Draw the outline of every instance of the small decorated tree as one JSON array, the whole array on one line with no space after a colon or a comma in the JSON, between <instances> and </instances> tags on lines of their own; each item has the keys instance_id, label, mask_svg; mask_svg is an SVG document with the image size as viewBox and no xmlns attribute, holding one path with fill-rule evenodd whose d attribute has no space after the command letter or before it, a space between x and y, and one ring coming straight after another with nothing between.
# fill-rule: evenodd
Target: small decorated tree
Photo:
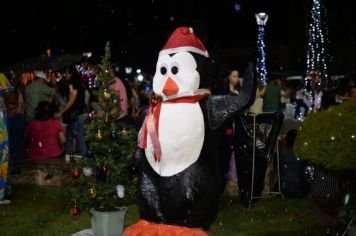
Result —
<instances>
[{"instance_id":1,"label":"small decorated tree","mask_svg":"<svg viewBox=\"0 0 356 236\"><path fill-rule=\"evenodd\" d=\"M99 100L88 115L88 120L85 125L85 138L87 145L87 155L81 160L73 162L71 166L73 179L66 188L72 203L71 215L78 215L81 208L94 208L98 211L112 211L124 204L132 202L134 198L135 186L133 177L129 169L132 162L136 145L136 131L131 127L117 121L120 113L120 101L118 92L111 89L111 85L116 79L109 73L110 61L110 46L108 42L105 49L105 55L98 67L96 82L97 90L93 93Z\"/></svg>"}]
</instances>

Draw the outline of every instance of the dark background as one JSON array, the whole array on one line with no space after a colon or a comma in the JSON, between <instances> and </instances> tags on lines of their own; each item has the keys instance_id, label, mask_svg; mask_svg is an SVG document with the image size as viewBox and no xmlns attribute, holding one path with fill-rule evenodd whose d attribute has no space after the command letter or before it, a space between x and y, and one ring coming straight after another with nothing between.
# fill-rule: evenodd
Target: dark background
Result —
<instances>
[{"instance_id":1,"label":"dark background","mask_svg":"<svg viewBox=\"0 0 356 236\"><path fill-rule=\"evenodd\" d=\"M142 0L90 1L72 0L24 1L14 0L12 1L1 1L0 6L1 11L0 18L1 39L0 44L0 69L15 64L20 60L41 55L47 48L51 48L53 55L68 53L82 53L88 51L94 52L94 60L99 58L103 53L106 41L111 40L113 60L125 65L142 66L150 69L154 68L159 50L161 49L170 33L178 26L187 26L195 19L201 18L208 26L208 40L205 45L219 61L220 69L233 65L241 66L245 61L254 57L257 35L257 29L254 13L264 11L269 14L266 30L267 64L267 70L305 70L305 64L307 36L307 25L309 18L311 0L275 0L271 1L261 0L183 0L179 1L167 0ZM355 24L356 14L353 14L352 1L334 1L330 0L325 2L328 18L331 62L330 66L331 74L341 74L356 70L356 65L353 58L356 53L356 29ZM236 3L240 4L241 10L235 11Z\"/></svg>"}]
</instances>

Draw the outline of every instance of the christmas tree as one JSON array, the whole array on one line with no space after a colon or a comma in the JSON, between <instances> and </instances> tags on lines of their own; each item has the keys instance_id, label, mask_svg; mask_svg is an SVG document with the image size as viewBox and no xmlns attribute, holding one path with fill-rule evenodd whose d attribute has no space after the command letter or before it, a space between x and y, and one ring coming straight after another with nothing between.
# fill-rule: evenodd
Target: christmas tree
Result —
<instances>
[{"instance_id":1,"label":"christmas tree","mask_svg":"<svg viewBox=\"0 0 356 236\"><path fill-rule=\"evenodd\" d=\"M99 65L96 74L96 89L94 93L98 101L94 106L92 111L88 114L88 120L85 125L85 138L88 148L87 155L81 160L72 162L71 169L73 178L70 183L65 189L71 200L72 208L72 215L78 215L82 208L94 208L100 211L109 211L125 204L133 201L135 193L135 188L134 179L130 171L130 166L133 160L134 153L136 146L136 131L131 127L117 121L120 113L120 101L118 92L109 87L115 80L114 76L109 72L110 66L110 45L108 41L105 50L105 55ZM121 196L123 188L125 191L125 197Z\"/></svg>"},{"instance_id":2,"label":"christmas tree","mask_svg":"<svg viewBox=\"0 0 356 236\"><path fill-rule=\"evenodd\" d=\"M311 81L316 79L314 78L306 80L306 87L309 91L318 90L322 90L328 87L328 64L330 59L329 50L328 28L327 23L326 10L323 0L312 0L312 3L310 15L310 20L308 30L307 61L306 59L307 69L306 74L309 75L316 74L320 76L321 80L319 81Z\"/></svg>"}]
</instances>

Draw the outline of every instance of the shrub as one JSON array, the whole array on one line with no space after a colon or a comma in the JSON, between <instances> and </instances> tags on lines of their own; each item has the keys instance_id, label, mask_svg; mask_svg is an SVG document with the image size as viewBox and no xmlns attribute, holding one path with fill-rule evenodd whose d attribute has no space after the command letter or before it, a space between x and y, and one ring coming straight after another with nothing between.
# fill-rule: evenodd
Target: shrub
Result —
<instances>
[{"instance_id":1,"label":"shrub","mask_svg":"<svg viewBox=\"0 0 356 236\"><path fill-rule=\"evenodd\" d=\"M295 145L295 150L299 158L306 160L313 164L319 165L331 170L346 170L351 169L356 170L356 101L348 101L339 105L333 106L327 110L312 114L304 121L299 130Z\"/></svg>"}]
</instances>

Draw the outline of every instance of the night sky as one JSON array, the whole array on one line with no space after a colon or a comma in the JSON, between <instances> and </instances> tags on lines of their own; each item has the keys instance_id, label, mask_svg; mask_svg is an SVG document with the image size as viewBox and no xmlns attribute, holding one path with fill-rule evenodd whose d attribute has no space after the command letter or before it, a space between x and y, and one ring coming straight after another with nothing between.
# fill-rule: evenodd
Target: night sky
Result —
<instances>
[{"instance_id":1,"label":"night sky","mask_svg":"<svg viewBox=\"0 0 356 236\"><path fill-rule=\"evenodd\" d=\"M188 26L195 19L202 19L208 26L208 40L206 44L208 50L215 51L226 49L236 49L255 46L257 28L254 16L255 12L264 11L268 13L270 17L267 24L266 33L266 42L267 48L274 45L305 46L306 42L306 27L308 19L310 1L304 0L222 0L218 1L192 0L171 1L167 0L148 0L84 1L76 0L24 1L15 0L11 1L1 1L0 6L2 12L0 16L1 41L0 46L0 68L4 68L24 59L41 55L48 47L52 49L52 54L93 52L95 57L99 58L102 54L107 40L111 40L113 59L126 64L155 64L158 52L163 46L169 34L178 26ZM355 17L351 10L350 2L338 5L340 1L326 1L329 19L330 41L332 45L355 42L356 32L355 26L351 22L355 21ZM237 4L242 8L239 12Z\"/></svg>"}]
</instances>

